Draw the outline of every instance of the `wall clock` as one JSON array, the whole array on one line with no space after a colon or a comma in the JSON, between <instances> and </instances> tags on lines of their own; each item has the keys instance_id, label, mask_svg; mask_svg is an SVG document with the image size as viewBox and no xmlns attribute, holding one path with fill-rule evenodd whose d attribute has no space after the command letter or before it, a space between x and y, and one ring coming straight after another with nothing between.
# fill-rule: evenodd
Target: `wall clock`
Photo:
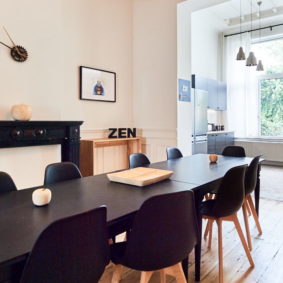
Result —
<instances>
[{"instance_id":1,"label":"wall clock","mask_svg":"<svg viewBox=\"0 0 283 283\"><path fill-rule=\"evenodd\" d=\"M5 28L3 26L3 28L10 40L13 46L11 47L8 45L0 41L0 43L10 49L10 53L12 58L16 61L18 62L22 62L26 61L28 57L28 53L26 49L23 47L15 44L11 37Z\"/></svg>"}]
</instances>

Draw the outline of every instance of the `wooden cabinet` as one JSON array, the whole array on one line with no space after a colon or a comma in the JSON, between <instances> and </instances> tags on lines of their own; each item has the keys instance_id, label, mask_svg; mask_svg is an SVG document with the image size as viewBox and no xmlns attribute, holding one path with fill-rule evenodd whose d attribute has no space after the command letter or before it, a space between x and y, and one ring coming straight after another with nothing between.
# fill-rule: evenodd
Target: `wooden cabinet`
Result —
<instances>
[{"instance_id":1,"label":"wooden cabinet","mask_svg":"<svg viewBox=\"0 0 283 283\"><path fill-rule=\"evenodd\" d=\"M141 146L141 138L124 138L122 139L99 139L81 140L80 153L80 168L83 176L90 176L109 172L113 171L118 170L129 168L128 155L133 153L137 153L142 151Z\"/></svg>"},{"instance_id":2,"label":"wooden cabinet","mask_svg":"<svg viewBox=\"0 0 283 283\"><path fill-rule=\"evenodd\" d=\"M208 153L211 154L222 154L223 149L227 146L235 145L234 144L234 134L233 132L229 132L221 133L217 132L217 133L213 134L215 133L208 134Z\"/></svg>"}]
</instances>

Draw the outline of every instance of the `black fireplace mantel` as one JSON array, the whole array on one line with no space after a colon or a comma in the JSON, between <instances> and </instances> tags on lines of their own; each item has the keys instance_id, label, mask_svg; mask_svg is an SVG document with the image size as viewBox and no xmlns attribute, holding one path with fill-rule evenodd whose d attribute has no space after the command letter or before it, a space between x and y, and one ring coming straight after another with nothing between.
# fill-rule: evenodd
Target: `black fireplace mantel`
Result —
<instances>
[{"instance_id":1,"label":"black fireplace mantel","mask_svg":"<svg viewBox=\"0 0 283 283\"><path fill-rule=\"evenodd\" d=\"M79 166L80 144L80 127L84 121L0 121L0 148L22 147L44 145L48 145L61 144L61 161L69 161L73 162Z\"/></svg>"}]
</instances>

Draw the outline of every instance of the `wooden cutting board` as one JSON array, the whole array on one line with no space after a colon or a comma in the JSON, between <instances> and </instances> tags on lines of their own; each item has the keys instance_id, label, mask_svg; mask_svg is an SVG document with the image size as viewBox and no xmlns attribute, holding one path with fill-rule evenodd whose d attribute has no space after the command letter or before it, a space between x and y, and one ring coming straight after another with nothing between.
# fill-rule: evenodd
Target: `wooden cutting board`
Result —
<instances>
[{"instance_id":1,"label":"wooden cutting board","mask_svg":"<svg viewBox=\"0 0 283 283\"><path fill-rule=\"evenodd\" d=\"M131 169L119 172L107 174L107 176L111 182L112 181L136 186L140 186L140 187L149 185L169 178L173 175L173 171L163 170L151 168L138 167L138 168Z\"/></svg>"}]
</instances>

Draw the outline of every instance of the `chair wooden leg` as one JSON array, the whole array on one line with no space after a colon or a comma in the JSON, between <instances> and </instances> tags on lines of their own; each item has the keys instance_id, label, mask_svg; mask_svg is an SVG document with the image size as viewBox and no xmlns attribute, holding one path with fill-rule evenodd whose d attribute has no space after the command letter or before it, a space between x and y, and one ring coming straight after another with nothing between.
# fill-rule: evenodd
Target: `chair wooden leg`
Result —
<instances>
[{"instance_id":1,"label":"chair wooden leg","mask_svg":"<svg viewBox=\"0 0 283 283\"><path fill-rule=\"evenodd\" d=\"M207 221L205 230L204 235L204 239L206 240L209 233L209 218L208 221Z\"/></svg>"},{"instance_id":2,"label":"chair wooden leg","mask_svg":"<svg viewBox=\"0 0 283 283\"><path fill-rule=\"evenodd\" d=\"M141 274L141 278L140 283L148 283L153 273L152 271L142 271Z\"/></svg>"},{"instance_id":3,"label":"chair wooden leg","mask_svg":"<svg viewBox=\"0 0 283 283\"><path fill-rule=\"evenodd\" d=\"M249 221L247 213L247 202L248 201L244 200L242 207L243 214L245 226L247 239L248 245L250 250L252 250L252 243L250 234Z\"/></svg>"},{"instance_id":4,"label":"chair wooden leg","mask_svg":"<svg viewBox=\"0 0 283 283\"><path fill-rule=\"evenodd\" d=\"M164 269L163 269L159 271L160 273L160 282L162 283L166 283L166 274Z\"/></svg>"},{"instance_id":5,"label":"chair wooden leg","mask_svg":"<svg viewBox=\"0 0 283 283\"><path fill-rule=\"evenodd\" d=\"M165 269L165 273L170 274L168 275L174 276L177 283L187 283L187 281L184 274L183 270L182 265L183 264L179 263L178 264L171 266Z\"/></svg>"},{"instance_id":6,"label":"chair wooden leg","mask_svg":"<svg viewBox=\"0 0 283 283\"><path fill-rule=\"evenodd\" d=\"M209 223L208 221L209 227L209 236L208 245L208 249L211 249L212 239L213 228L213 224L214 220L209 219Z\"/></svg>"},{"instance_id":7,"label":"chair wooden leg","mask_svg":"<svg viewBox=\"0 0 283 283\"><path fill-rule=\"evenodd\" d=\"M123 266L121 265L116 265L115 264L113 273L111 283L119 283L121 279L122 272Z\"/></svg>"},{"instance_id":8,"label":"chair wooden leg","mask_svg":"<svg viewBox=\"0 0 283 283\"><path fill-rule=\"evenodd\" d=\"M261 234L262 236L262 231L261 226L259 222L259 221L255 208L251 195L248 195L246 198L249 204L252 214L258 230L260 236Z\"/></svg>"},{"instance_id":9,"label":"chair wooden leg","mask_svg":"<svg viewBox=\"0 0 283 283\"><path fill-rule=\"evenodd\" d=\"M237 231L243 246L246 254L250 263L251 266L254 267L254 263L251 255L247 244L244 237L240 224L238 218L236 214L235 213L232 217Z\"/></svg>"},{"instance_id":10,"label":"chair wooden leg","mask_svg":"<svg viewBox=\"0 0 283 283\"><path fill-rule=\"evenodd\" d=\"M219 260L219 283L223 283L223 253L222 236L222 221L221 219L217 219L218 231L218 250Z\"/></svg>"},{"instance_id":11,"label":"chair wooden leg","mask_svg":"<svg viewBox=\"0 0 283 283\"><path fill-rule=\"evenodd\" d=\"M249 205L247 201L246 204L247 212L248 216L251 216L251 210Z\"/></svg>"}]
</instances>

